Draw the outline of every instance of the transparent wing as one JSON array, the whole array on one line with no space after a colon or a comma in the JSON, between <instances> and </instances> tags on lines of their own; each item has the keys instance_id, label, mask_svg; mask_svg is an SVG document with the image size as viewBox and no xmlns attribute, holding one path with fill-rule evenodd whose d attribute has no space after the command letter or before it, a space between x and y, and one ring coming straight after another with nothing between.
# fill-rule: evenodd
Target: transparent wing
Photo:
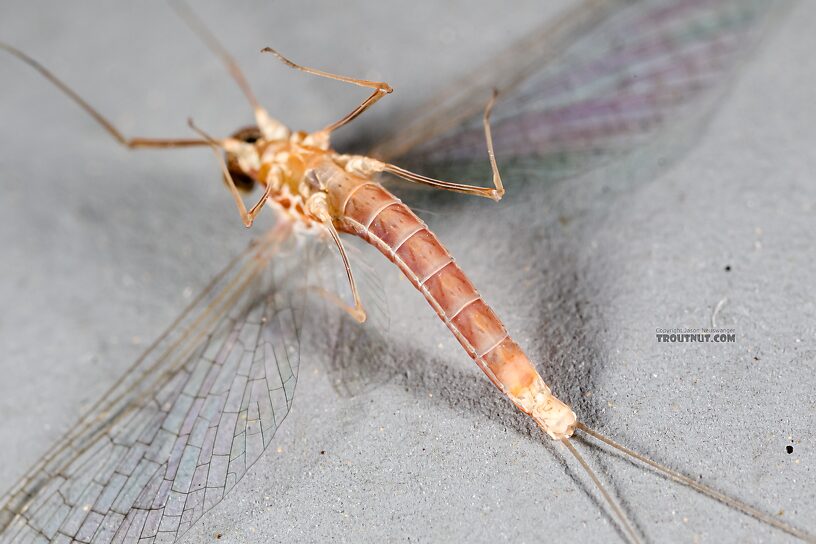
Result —
<instances>
[{"instance_id":1,"label":"transparent wing","mask_svg":"<svg viewBox=\"0 0 816 544\"><path fill-rule=\"evenodd\" d=\"M484 177L489 171L480 114L493 86L504 91L492 115L495 153L509 180L517 172L527 179L546 180L569 177L650 144L672 129L693 127L692 121L704 120L724 82L756 41L782 1L750 0L684 0L600 1L589 1L519 43L422 111L419 121L377 147L375 155L389 159L401 156L400 163L437 176L456 179ZM696 131L685 130L686 137Z\"/></svg>"},{"instance_id":2,"label":"transparent wing","mask_svg":"<svg viewBox=\"0 0 816 544\"><path fill-rule=\"evenodd\" d=\"M299 241L283 227L274 228L229 265L128 372L47 455L37 463L0 504L0 542L172 542L227 493L264 451L291 407L297 377L305 293L310 268L317 266L316 256L324 255L325 241Z\"/></svg>"}]
</instances>

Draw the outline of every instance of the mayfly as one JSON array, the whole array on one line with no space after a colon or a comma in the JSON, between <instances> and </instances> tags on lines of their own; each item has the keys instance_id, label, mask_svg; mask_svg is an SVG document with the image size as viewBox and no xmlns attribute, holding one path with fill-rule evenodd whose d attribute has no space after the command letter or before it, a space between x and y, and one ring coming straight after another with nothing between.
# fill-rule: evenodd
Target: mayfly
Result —
<instances>
[{"instance_id":1,"label":"mayfly","mask_svg":"<svg viewBox=\"0 0 816 544\"><path fill-rule=\"evenodd\" d=\"M505 192L496 159L517 161L514 166L546 168L541 156L551 153L552 167L566 174L628 151L657 132L668 119L715 85L764 21L769 7L755 3L678 0L640 4L598 1L559 20L546 39L538 33L510 52L523 55L508 73L494 75L503 86L502 103L509 113L491 122L495 92L474 123L471 94L444 105L410 135L382 144L374 156L341 154L332 149L329 137L392 91L386 83L342 76L296 64L272 49L263 49L294 69L370 89L370 95L350 113L315 133L293 132L261 107L232 57L192 13L181 8L184 17L223 61L255 111L256 125L217 139L190 123L199 138L179 140L128 138L63 82L23 52L3 43L0 47L36 69L84 109L119 143L131 148L211 147L220 159L223 176L246 227L268 206L279 216L277 225L228 266L114 387L22 479L1 503L0 532L4 542L173 542L229 491L269 444L291 405L297 371L301 314L293 295L302 286L308 255L298 267L293 231L329 237L341 256L352 302L347 305L336 292L321 293L361 322L366 316L340 233L357 235L383 253L415 286L494 385L547 434L564 445L588 473L629 541L640 542L640 535L570 440L578 430L678 481L805 541L815 541L809 534L628 449L580 422L572 410L552 394L536 369L434 234L409 208L376 181L379 174L390 174L421 185L499 200ZM475 158L484 145L494 187L481 187L429 177L396 165L393 157L457 165L486 162ZM581 40L567 44L567 37L599 33L619 38L616 48L597 58L580 57ZM261 199L247 209L239 190L258 184L264 189ZM474 81L467 93L483 94L484 82ZM651 32L627 32L647 26ZM624 77L636 68L637 78Z\"/></svg>"}]
</instances>

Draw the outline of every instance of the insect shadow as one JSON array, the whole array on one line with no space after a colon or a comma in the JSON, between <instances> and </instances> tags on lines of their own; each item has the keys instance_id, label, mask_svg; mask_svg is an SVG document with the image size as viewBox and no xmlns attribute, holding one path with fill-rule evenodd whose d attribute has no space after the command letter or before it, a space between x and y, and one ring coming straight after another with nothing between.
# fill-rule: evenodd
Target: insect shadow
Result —
<instances>
[{"instance_id":1,"label":"insect shadow","mask_svg":"<svg viewBox=\"0 0 816 544\"><path fill-rule=\"evenodd\" d=\"M496 247L507 247L510 242L532 248L528 262L517 263L498 255L495 260L508 264L493 271L511 285L539 285L538 289L520 289L528 295L526 314L515 319L533 323L528 332L534 337L526 346L532 359L539 362L538 369L570 405L577 406L586 421L602 421L602 400L586 394L596 389L597 375L607 360L603 346L596 341L599 317L589 293L575 246L585 243L581 231L565 233L558 220L540 223L522 234L511 225L490 229ZM499 423L509 431L543 445L584 495L608 517L612 525L625 537L588 482L581 479L582 473L568 464L561 447L544 438L532 420L520 412L508 409L506 398L495 394L495 388L478 370L419 349L397 334L387 334L372 328L361 326L344 315L339 316L331 334L322 336L328 355L320 359L336 392L346 398L365 396L382 387L400 389L417 399L433 402L454 412ZM634 514L610 476L608 466L595 458L600 473L633 519Z\"/></svg>"},{"instance_id":2,"label":"insect shadow","mask_svg":"<svg viewBox=\"0 0 816 544\"><path fill-rule=\"evenodd\" d=\"M529 336L524 346L556 393L579 412L583 420L594 426L604 421L605 401L595 395L610 357L599 332L605 327L603 305L593 294L598 291L587 271L591 265L584 249L630 191L657 177L690 149L690 142L676 133L656 140L639 154L592 169L578 178L565 179L536 170L527 170L524 164L503 165L513 181L500 205L464 198L460 195L399 187L401 195L431 224L441 239L460 241L455 255L484 255L485 245L490 245L489 277L509 286L500 292L509 299L500 313L509 318L508 327L521 323ZM593 491L567 463L559 447L542 439L534 424L520 412L507 411L506 401L477 370L465 371L460 366L418 350L402 338L386 336L344 318L338 321L335 334L330 334L329 356L323 359L335 390L343 397L362 396L380 387L399 387L418 398L431 399L458 413L475 414L499 422L515 433L543 443L577 487L608 517L625 540L625 536ZM609 488L642 534L642 529L629 502L610 472L607 460L596 454L594 462ZM700 128L700 123L688 123L680 133Z\"/></svg>"}]
</instances>

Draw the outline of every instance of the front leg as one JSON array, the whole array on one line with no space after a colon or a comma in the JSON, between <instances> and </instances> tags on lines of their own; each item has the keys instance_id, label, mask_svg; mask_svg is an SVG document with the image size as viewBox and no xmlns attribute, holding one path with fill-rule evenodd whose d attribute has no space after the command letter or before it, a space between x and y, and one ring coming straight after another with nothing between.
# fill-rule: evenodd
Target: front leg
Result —
<instances>
[{"instance_id":1,"label":"front leg","mask_svg":"<svg viewBox=\"0 0 816 544\"><path fill-rule=\"evenodd\" d=\"M354 78L330 73L297 64L282 55L270 47L266 47L261 51L274 54L280 61L290 67L307 73L356 85L363 87L374 89L374 92L357 107L348 114L339 120L325 127L318 132L328 134L349 123L384 96L394 91L387 83Z\"/></svg>"},{"instance_id":2,"label":"front leg","mask_svg":"<svg viewBox=\"0 0 816 544\"><path fill-rule=\"evenodd\" d=\"M279 173L278 169L274 170L271 177L267 179L266 185L264 193L257 203L247 210L242 197L237 187L221 154L214 148L215 155L220 162L224 178L236 204L239 213L246 228L250 228L256 218L271 195L275 184L273 181L278 179Z\"/></svg>"}]
</instances>

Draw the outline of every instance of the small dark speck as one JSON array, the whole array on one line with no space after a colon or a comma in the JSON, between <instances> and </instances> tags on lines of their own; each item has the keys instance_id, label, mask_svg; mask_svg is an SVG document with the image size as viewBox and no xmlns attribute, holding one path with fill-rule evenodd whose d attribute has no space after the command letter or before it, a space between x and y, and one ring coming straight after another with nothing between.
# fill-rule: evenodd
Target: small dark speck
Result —
<instances>
[{"instance_id":1,"label":"small dark speck","mask_svg":"<svg viewBox=\"0 0 816 544\"><path fill-rule=\"evenodd\" d=\"M755 356L752 358L756 361L759 361L760 359L759 357Z\"/></svg>"},{"instance_id":2,"label":"small dark speck","mask_svg":"<svg viewBox=\"0 0 816 544\"><path fill-rule=\"evenodd\" d=\"M215 533L215 535L214 535L216 539L221 539L222 537L222 533L218 532L220 533Z\"/></svg>"},{"instance_id":3,"label":"small dark speck","mask_svg":"<svg viewBox=\"0 0 816 544\"><path fill-rule=\"evenodd\" d=\"M794 449L793 446L789 445L787 446L786 447L786 451L788 454L792 454Z\"/></svg>"},{"instance_id":4,"label":"small dark speck","mask_svg":"<svg viewBox=\"0 0 816 544\"><path fill-rule=\"evenodd\" d=\"M731 267L730 265L726 265L724 268L724 269L726 272L730 272L731 271Z\"/></svg>"},{"instance_id":5,"label":"small dark speck","mask_svg":"<svg viewBox=\"0 0 816 544\"><path fill-rule=\"evenodd\" d=\"M321 450L320 453L321 455L325 455L326 451L325 450Z\"/></svg>"}]
</instances>

